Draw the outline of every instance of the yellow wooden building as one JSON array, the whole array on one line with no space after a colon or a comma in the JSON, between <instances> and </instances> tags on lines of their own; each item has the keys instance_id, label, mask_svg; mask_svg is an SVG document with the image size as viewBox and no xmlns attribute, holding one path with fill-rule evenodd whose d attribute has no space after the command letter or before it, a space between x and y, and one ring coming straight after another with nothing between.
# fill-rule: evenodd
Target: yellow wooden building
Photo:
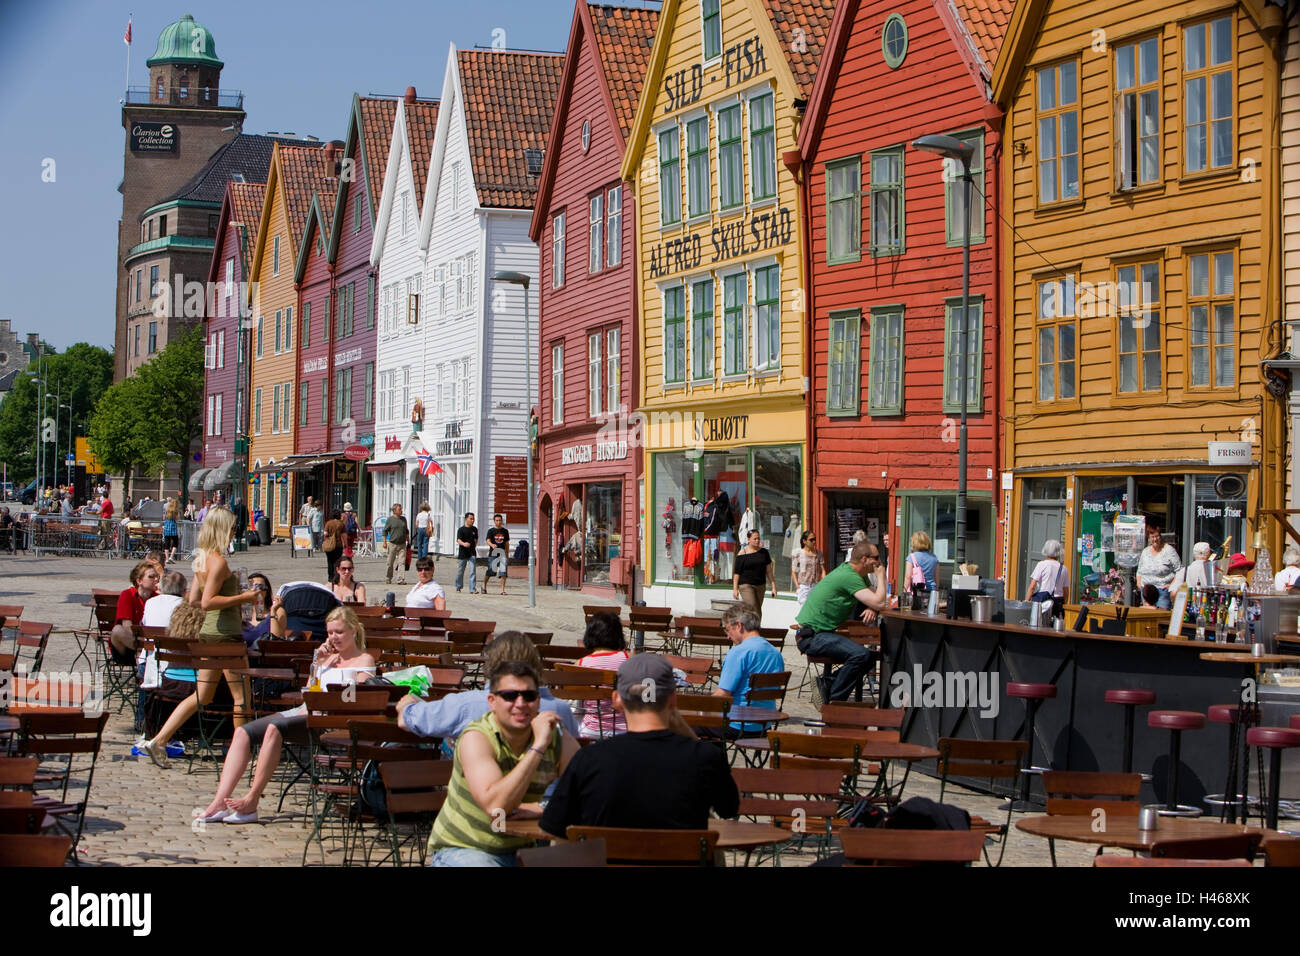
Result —
<instances>
[{"instance_id":1,"label":"yellow wooden building","mask_svg":"<svg viewBox=\"0 0 1300 956\"><path fill-rule=\"evenodd\" d=\"M1114 567L1113 516L1128 510L1160 522L1186 564L1196 541L1251 554L1258 530L1276 557L1281 538L1259 509L1284 506L1284 406L1270 391L1261 361L1277 355L1282 345L1279 154L1280 10L1259 0L1197 0L1151 6L1106 0L1081 3L1022 0L1017 4L994 73L994 97L1006 114L1001 168L1004 204L1003 313L1011 324L1002 355L1005 404L1004 507L1011 520L1002 544L1010 591L1021 597L1045 539L1062 539L1076 599L1100 582L1087 576Z\"/></svg>"},{"instance_id":2,"label":"yellow wooden building","mask_svg":"<svg viewBox=\"0 0 1300 956\"><path fill-rule=\"evenodd\" d=\"M708 606L713 586L731 591L732 559L748 527L756 527L775 562L779 589L790 593L790 561L805 521L807 357L805 353L800 188L785 160L795 152L798 128L833 12L831 0L667 0L662 8L651 59L622 171L636 195L640 354L642 358L639 434L646 450L642 509L648 508L644 562L648 598L684 611ZM694 544L705 504L725 491L731 513L730 530ZM767 611L774 622L793 616L793 601L770 602Z\"/></svg>"}]
</instances>

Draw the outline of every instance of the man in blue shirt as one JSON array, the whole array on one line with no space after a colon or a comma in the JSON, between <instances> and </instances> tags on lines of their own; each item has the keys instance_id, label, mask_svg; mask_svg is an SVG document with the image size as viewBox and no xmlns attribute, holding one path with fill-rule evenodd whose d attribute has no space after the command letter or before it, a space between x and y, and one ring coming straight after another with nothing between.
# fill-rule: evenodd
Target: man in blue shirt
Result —
<instances>
[{"instance_id":1,"label":"man in blue shirt","mask_svg":"<svg viewBox=\"0 0 1300 956\"><path fill-rule=\"evenodd\" d=\"M750 604L737 604L728 609L722 619L724 630L733 647L724 660L717 688L712 696L732 696L733 706L753 706L776 710L776 701L762 700L750 703L748 699L752 674L780 673L786 670L784 658L760 633L760 616ZM762 732L763 724L733 722L721 732L728 739L735 739L742 734L757 734Z\"/></svg>"}]
</instances>

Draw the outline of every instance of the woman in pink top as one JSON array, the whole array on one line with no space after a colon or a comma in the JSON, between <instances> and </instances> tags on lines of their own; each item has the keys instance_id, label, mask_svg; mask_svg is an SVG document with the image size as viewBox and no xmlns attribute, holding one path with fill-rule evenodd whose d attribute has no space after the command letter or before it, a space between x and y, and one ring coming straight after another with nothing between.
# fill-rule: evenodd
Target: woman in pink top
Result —
<instances>
[{"instance_id":1,"label":"woman in pink top","mask_svg":"<svg viewBox=\"0 0 1300 956\"><path fill-rule=\"evenodd\" d=\"M617 671L622 663L628 659L622 625L617 615L613 613L601 613L593 616L588 623L583 638L583 645L589 653L577 662L578 666L590 668ZM626 723L622 714L614 714L611 702L601 701L598 708L595 702L589 702L580 727L581 737L588 739L597 739L627 732Z\"/></svg>"}]
</instances>

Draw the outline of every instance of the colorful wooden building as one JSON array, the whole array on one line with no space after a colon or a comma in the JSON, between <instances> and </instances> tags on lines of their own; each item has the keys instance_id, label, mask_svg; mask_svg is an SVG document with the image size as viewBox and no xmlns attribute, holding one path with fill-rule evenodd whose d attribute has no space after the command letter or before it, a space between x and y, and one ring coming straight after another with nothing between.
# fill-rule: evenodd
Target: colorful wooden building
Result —
<instances>
[{"instance_id":1,"label":"colorful wooden building","mask_svg":"<svg viewBox=\"0 0 1300 956\"><path fill-rule=\"evenodd\" d=\"M1003 360L1007 373L1004 503L1011 517L1004 541L1010 591L1022 591L1045 537L1063 539L1075 597L1088 596L1099 572L1113 567L1113 518L1118 511L1136 511L1161 522L1186 563L1197 540L1248 552L1260 528L1275 555L1280 538L1257 511L1284 505L1283 407L1260 364L1282 348L1279 157L1282 12L1259 0L1229 3L1192 0L1153 7L1096 0L1082 5L1025 0L1016 6L993 76L994 98L1006 113L1003 166Z\"/></svg>"},{"instance_id":2,"label":"colorful wooden building","mask_svg":"<svg viewBox=\"0 0 1300 956\"><path fill-rule=\"evenodd\" d=\"M540 250L539 314L540 374L537 509L539 582L608 591L629 588L638 553L638 478L641 473L641 449L627 438L629 415L640 388L635 328L637 296L634 253L635 215L620 171L654 37L658 11L595 5L577 0L530 233Z\"/></svg>"},{"instance_id":3,"label":"colorful wooden building","mask_svg":"<svg viewBox=\"0 0 1300 956\"><path fill-rule=\"evenodd\" d=\"M636 196L639 314L638 347L642 360L640 439L645 447L645 599L683 611L709 606L712 597L730 596L732 563L741 531L757 527L776 564L776 582L789 599L768 601L764 616L774 625L794 618L789 565L807 518L807 435L805 401L811 371L805 353L806 304L796 137L834 10L830 0L733 0L667 0L661 9L656 38L621 174ZM699 511L726 493L727 528L714 536L702 535Z\"/></svg>"},{"instance_id":4,"label":"colorful wooden building","mask_svg":"<svg viewBox=\"0 0 1300 956\"><path fill-rule=\"evenodd\" d=\"M942 587L955 569L956 495L963 363L968 421L966 558L988 576L995 570L998 413L997 161L1002 151L1000 111L990 103L990 79L1013 0L963 0L959 2L842 0L837 12L800 136L810 243L811 389L809 399L812 528L830 566L845 558L854 531L864 529L874 544L896 556L890 567L899 586L911 533L924 530L932 539ZM943 133L971 145L970 296L965 348L962 344L964 188L960 167L912 145L918 136Z\"/></svg>"}]
</instances>

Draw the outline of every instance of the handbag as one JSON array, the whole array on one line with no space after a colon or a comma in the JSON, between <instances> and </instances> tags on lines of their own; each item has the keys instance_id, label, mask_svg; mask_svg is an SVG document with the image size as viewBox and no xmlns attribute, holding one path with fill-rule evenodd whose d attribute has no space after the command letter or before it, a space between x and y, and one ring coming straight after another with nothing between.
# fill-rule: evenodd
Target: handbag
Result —
<instances>
[{"instance_id":1,"label":"handbag","mask_svg":"<svg viewBox=\"0 0 1300 956\"><path fill-rule=\"evenodd\" d=\"M331 532L325 536L322 542L322 550L327 551L335 551L338 547L338 540L335 532Z\"/></svg>"}]
</instances>

